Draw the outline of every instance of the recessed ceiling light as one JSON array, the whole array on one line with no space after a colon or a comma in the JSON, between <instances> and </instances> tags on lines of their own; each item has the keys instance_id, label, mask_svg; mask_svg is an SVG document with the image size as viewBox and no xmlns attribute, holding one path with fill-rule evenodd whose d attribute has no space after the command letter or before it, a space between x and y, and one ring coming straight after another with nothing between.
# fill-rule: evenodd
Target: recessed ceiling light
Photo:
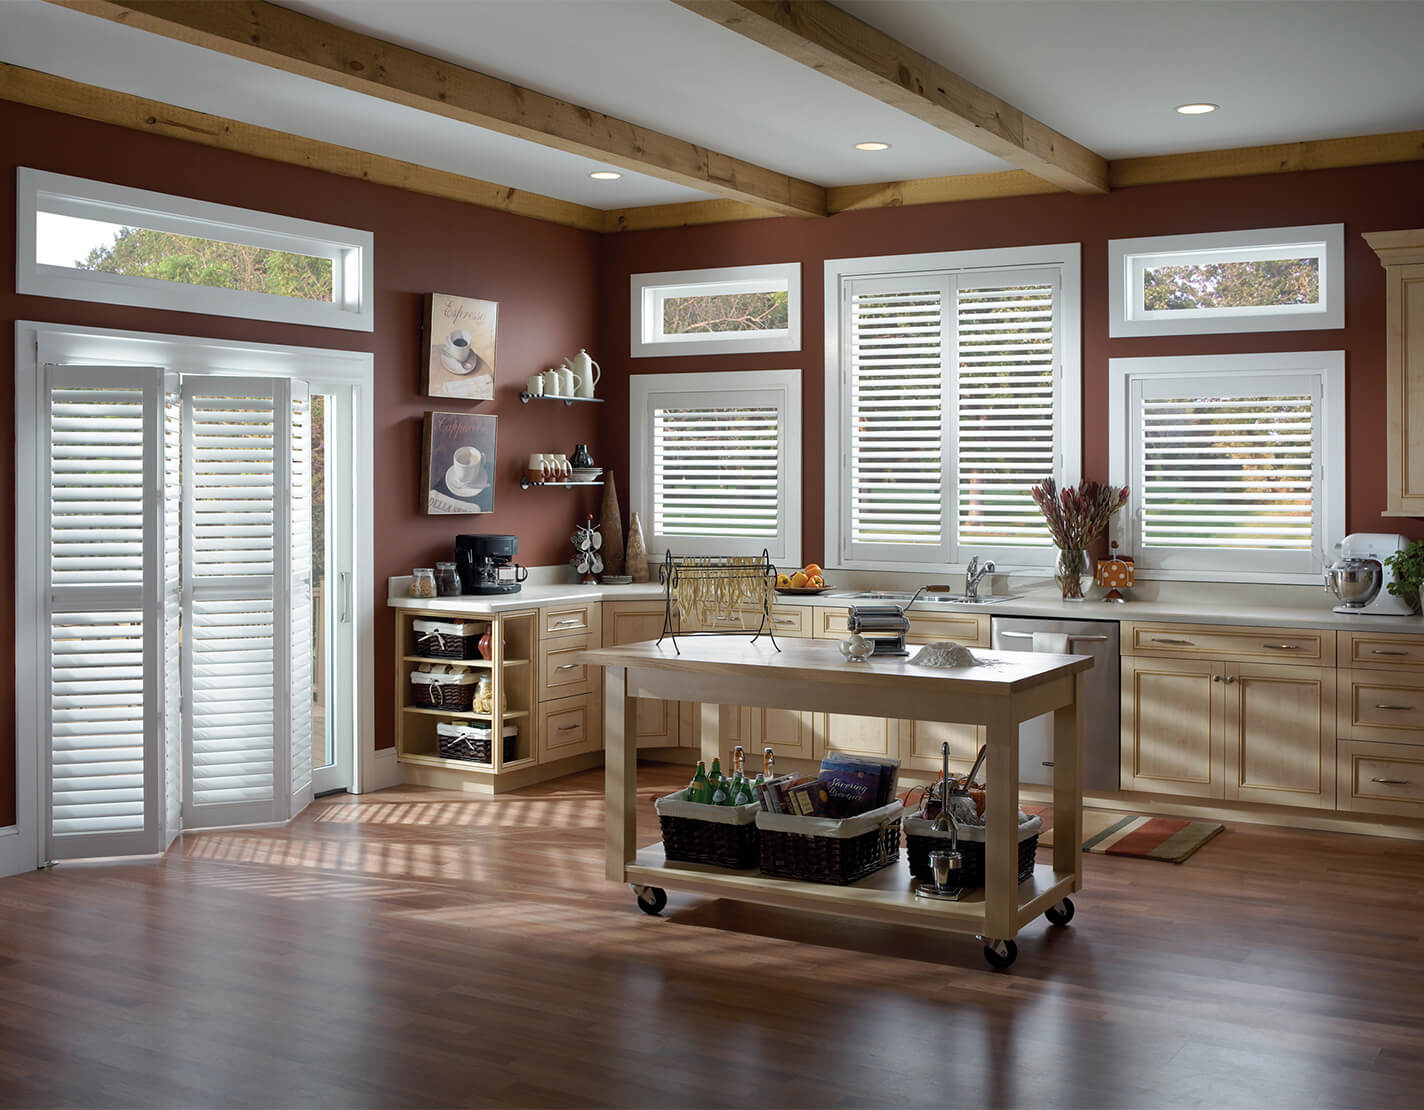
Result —
<instances>
[{"instance_id":1,"label":"recessed ceiling light","mask_svg":"<svg viewBox=\"0 0 1424 1110\"><path fill-rule=\"evenodd\" d=\"M865 141L854 144L856 150L872 152L884 151L890 148L890 144L882 141Z\"/></svg>"},{"instance_id":2,"label":"recessed ceiling light","mask_svg":"<svg viewBox=\"0 0 1424 1110\"><path fill-rule=\"evenodd\" d=\"M592 179L599 180L616 180L621 178L621 174L614 171L594 171L589 175Z\"/></svg>"},{"instance_id":3,"label":"recessed ceiling light","mask_svg":"<svg viewBox=\"0 0 1424 1110\"><path fill-rule=\"evenodd\" d=\"M1175 110L1178 114L1189 115L1196 115L1207 114L1216 111L1219 106L1211 103L1189 103L1178 106Z\"/></svg>"}]
</instances>

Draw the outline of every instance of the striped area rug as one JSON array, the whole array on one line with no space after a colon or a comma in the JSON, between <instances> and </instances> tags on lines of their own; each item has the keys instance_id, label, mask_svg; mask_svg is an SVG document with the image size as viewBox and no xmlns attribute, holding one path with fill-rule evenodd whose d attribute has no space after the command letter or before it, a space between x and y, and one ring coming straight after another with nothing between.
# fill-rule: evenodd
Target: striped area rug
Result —
<instances>
[{"instance_id":1,"label":"striped area rug","mask_svg":"<svg viewBox=\"0 0 1424 1110\"><path fill-rule=\"evenodd\" d=\"M1176 863L1182 862L1225 828L1219 823L1164 817L1153 817L1098 810L1083 810L1083 850L1091 853L1152 859ZM1039 839L1040 847L1053 844L1053 831L1050 827Z\"/></svg>"}]
</instances>

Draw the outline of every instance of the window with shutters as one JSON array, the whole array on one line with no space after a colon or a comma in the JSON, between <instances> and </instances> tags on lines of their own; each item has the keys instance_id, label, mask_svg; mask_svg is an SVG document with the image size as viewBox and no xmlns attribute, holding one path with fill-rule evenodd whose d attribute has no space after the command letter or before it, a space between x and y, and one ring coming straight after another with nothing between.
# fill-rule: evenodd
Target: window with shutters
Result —
<instances>
[{"instance_id":1,"label":"window with shutters","mask_svg":"<svg viewBox=\"0 0 1424 1110\"><path fill-rule=\"evenodd\" d=\"M840 340L827 354L828 433L834 428L835 450L827 469L827 556L843 567L873 569L951 568L978 554L1007 566L1049 566L1055 553L1028 488L1050 474L1061 482L1075 480L1078 462L1079 347L1077 246L1050 247L827 262L826 309Z\"/></svg>"},{"instance_id":2,"label":"window with shutters","mask_svg":"<svg viewBox=\"0 0 1424 1110\"><path fill-rule=\"evenodd\" d=\"M754 266L633 274L630 279L631 299L631 356L638 357L719 354L799 350L801 346L801 297L800 262Z\"/></svg>"},{"instance_id":3,"label":"window with shutters","mask_svg":"<svg viewBox=\"0 0 1424 1110\"><path fill-rule=\"evenodd\" d=\"M1120 546L1146 577L1226 578L1265 581L1317 581L1327 545L1343 535L1343 355L1341 351L1110 360L1113 481L1129 485L1130 500L1114 524Z\"/></svg>"},{"instance_id":4,"label":"window with shutters","mask_svg":"<svg viewBox=\"0 0 1424 1110\"><path fill-rule=\"evenodd\" d=\"M800 560L800 371L635 375L630 377L630 415L633 500L650 552L683 555L757 555L765 548L777 564L788 564Z\"/></svg>"}]
</instances>

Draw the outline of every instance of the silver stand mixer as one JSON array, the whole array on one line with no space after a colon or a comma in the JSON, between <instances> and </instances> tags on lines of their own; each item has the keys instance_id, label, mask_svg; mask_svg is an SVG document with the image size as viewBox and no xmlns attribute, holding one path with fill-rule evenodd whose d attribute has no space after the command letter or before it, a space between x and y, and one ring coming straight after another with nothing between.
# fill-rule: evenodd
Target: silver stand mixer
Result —
<instances>
[{"instance_id":1,"label":"silver stand mixer","mask_svg":"<svg viewBox=\"0 0 1424 1110\"><path fill-rule=\"evenodd\" d=\"M1387 562L1388 557L1408 546L1407 538L1396 534L1357 533L1348 535L1335 546L1339 556L1324 570L1324 584L1343 603L1333 608L1335 613L1372 615L1407 616L1413 613L1412 606L1403 599L1389 592L1389 585L1397 579Z\"/></svg>"}]
</instances>

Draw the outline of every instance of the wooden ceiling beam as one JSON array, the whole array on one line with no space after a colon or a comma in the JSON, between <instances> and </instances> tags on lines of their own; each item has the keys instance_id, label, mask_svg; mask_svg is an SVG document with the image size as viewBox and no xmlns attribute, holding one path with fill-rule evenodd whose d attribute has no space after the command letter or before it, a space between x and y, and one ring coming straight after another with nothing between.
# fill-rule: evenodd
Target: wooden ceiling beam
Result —
<instances>
[{"instance_id":1,"label":"wooden ceiling beam","mask_svg":"<svg viewBox=\"0 0 1424 1110\"><path fill-rule=\"evenodd\" d=\"M1107 162L1099 155L914 50L824 0L672 0L683 7L962 140L1060 188L1085 195L1108 192Z\"/></svg>"},{"instance_id":2,"label":"wooden ceiling beam","mask_svg":"<svg viewBox=\"0 0 1424 1110\"><path fill-rule=\"evenodd\" d=\"M226 54L629 170L790 216L820 216L826 213L826 193L822 187L520 86L259 0L124 0L49 0L58 5Z\"/></svg>"}]
</instances>

